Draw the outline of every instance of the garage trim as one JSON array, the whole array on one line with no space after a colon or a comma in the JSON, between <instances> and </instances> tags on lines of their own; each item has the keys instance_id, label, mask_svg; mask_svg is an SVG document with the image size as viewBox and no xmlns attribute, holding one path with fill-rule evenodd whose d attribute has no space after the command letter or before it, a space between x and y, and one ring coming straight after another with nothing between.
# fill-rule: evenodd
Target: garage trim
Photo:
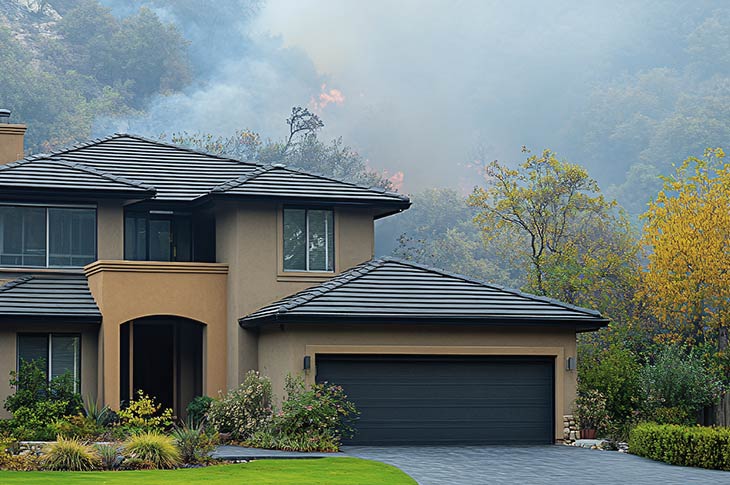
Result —
<instances>
[{"instance_id":1,"label":"garage trim","mask_svg":"<svg viewBox=\"0 0 730 485\"><path fill-rule=\"evenodd\" d=\"M305 354L312 357L311 369L305 372L305 380L308 385L315 384L317 366L317 354L390 354L413 355L472 355L495 356L546 356L555 358L554 379L554 419L555 427L554 432L556 441L563 441L563 411L564 399L563 395L564 383L564 372L563 363L565 359L565 347L532 347L510 346L400 346L378 345L305 345Z\"/></svg>"}]
</instances>

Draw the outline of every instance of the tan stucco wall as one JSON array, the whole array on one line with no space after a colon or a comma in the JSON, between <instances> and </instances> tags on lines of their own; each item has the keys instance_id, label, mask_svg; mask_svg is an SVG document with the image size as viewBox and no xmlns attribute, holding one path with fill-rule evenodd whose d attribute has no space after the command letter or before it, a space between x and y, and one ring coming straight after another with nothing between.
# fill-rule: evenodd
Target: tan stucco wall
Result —
<instances>
[{"instance_id":1,"label":"tan stucco wall","mask_svg":"<svg viewBox=\"0 0 730 485\"><path fill-rule=\"evenodd\" d=\"M563 414L571 414L576 392L576 371L565 371L565 358L576 356L576 340L574 331L540 330L524 328L513 329L463 327L407 326L310 326L297 327L290 325L284 329L274 328L260 331L258 361L260 371L271 378L275 395L280 398L283 392L284 379L287 374L301 374L304 355L312 356L312 369L305 375L308 383L314 382L316 371L316 353L378 353L500 355L546 355L555 357L556 398L555 421L555 439L563 439Z\"/></svg>"},{"instance_id":2,"label":"tan stucco wall","mask_svg":"<svg viewBox=\"0 0 730 485\"><path fill-rule=\"evenodd\" d=\"M24 134L26 130L26 126L21 124L0 124L0 164L16 161L23 158L24 150Z\"/></svg>"},{"instance_id":3,"label":"tan stucco wall","mask_svg":"<svg viewBox=\"0 0 730 485\"><path fill-rule=\"evenodd\" d=\"M218 205L216 212L216 247L217 260L229 264L227 345L228 359L228 387L234 387L241 382L246 372L258 366L257 336L241 329L238 323L239 318L281 298L331 278L333 273L302 274L284 273L281 268L282 257L281 216L282 206L271 203ZM372 211L363 209L335 209L335 272L339 273L373 257L374 245L374 228Z\"/></svg>"},{"instance_id":4,"label":"tan stucco wall","mask_svg":"<svg viewBox=\"0 0 730 485\"><path fill-rule=\"evenodd\" d=\"M8 395L12 394L13 390L9 385L9 372L16 369L17 362L16 347L18 333L76 333L81 334L81 393L84 398L90 397L96 398L97 386L98 340L99 324L84 325L60 323L54 325L30 323L26 324L3 323L0 333L0 404L4 403ZM0 405L0 418L11 417Z\"/></svg>"},{"instance_id":5,"label":"tan stucco wall","mask_svg":"<svg viewBox=\"0 0 730 485\"><path fill-rule=\"evenodd\" d=\"M110 201L99 201L97 208L97 252L99 260L122 260L124 257L124 209L121 201L112 200Z\"/></svg>"},{"instance_id":6,"label":"tan stucco wall","mask_svg":"<svg viewBox=\"0 0 730 485\"><path fill-rule=\"evenodd\" d=\"M91 291L103 315L99 369L99 392L104 402L115 408L119 406L119 379L120 325L134 319L158 315L183 317L204 323L203 392L214 396L226 387L227 266L219 264L112 261L100 261L85 267Z\"/></svg>"}]
</instances>

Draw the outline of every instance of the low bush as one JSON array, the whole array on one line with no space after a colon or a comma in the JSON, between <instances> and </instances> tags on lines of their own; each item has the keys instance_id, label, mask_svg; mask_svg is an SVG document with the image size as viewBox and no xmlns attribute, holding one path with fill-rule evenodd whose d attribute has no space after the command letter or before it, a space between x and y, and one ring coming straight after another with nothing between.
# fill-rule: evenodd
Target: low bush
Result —
<instances>
[{"instance_id":1,"label":"low bush","mask_svg":"<svg viewBox=\"0 0 730 485\"><path fill-rule=\"evenodd\" d=\"M124 443L122 448L125 459L133 459L151 463L155 468L162 469L168 469L177 467L181 461L181 454L177 447L173 438L156 432L142 432L132 436ZM129 465L125 462L125 468Z\"/></svg>"},{"instance_id":2,"label":"low bush","mask_svg":"<svg viewBox=\"0 0 730 485\"><path fill-rule=\"evenodd\" d=\"M181 426L176 426L173 431L172 435L180 451L183 463L192 464L203 463L209 460L209 455L215 448L217 444L217 435L207 432L202 422L195 423L191 420Z\"/></svg>"},{"instance_id":3,"label":"low bush","mask_svg":"<svg viewBox=\"0 0 730 485\"><path fill-rule=\"evenodd\" d=\"M168 428L172 425L173 412L172 409L162 409L162 404L157 404L154 397L150 397L139 389L137 398L130 401L126 407L118 412L119 426L129 434L133 434L141 432L161 432Z\"/></svg>"},{"instance_id":4,"label":"low bush","mask_svg":"<svg viewBox=\"0 0 730 485\"><path fill-rule=\"evenodd\" d=\"M589 390L578 396L576 400L575 413L575 417L581 429L594 429L604 433L609 423L609 418L606 407L606 399L604 395L596 390Z\"/></svg>"},{"instance_id":5,"label":"low bush","mask_svg":"<svg viewBox=\"0 0 730 485\"><path fill-rule=\"evenodd\" d=\"M197 396L190 402L186 408L187 418L191 425L196 425L204 421L214 399L208 396Z\"/></svg>"},{"instance_id":6,"label":"low bush","mask_svg":"<svg viewBox=\"0 0 730 485\"><path fill-rule=\"evenodd\" d=\"M49 445L42 455L42 464L45 469L49 470L72 471L85 471L94 470L100 468L101 462L95 450L91 447L77 440L59 437L57 442Z\"/></svg>"},{"instance_id":7,"label":"low bush","mask_svg":"<svg viewBox=\"0 0 730 485\"><path fill-rule=\"evenodd\" d=\"M107 430L95 420L86 416L80 414L73 416L68 416L55 422L52 426L53 431L58 435L67 438L87 439L86 440L97 438Z\"/></svg>"},{"instance_id":8,"label":"low bush","mask_svg":"<svg viewBox=\"0 0 730 485\"><path fill-rule=\"evenodd\" d=\"M236 389L230 391L211 402L207 416L209 424L220 433L230 433L235 440L246 440L256 431L263 428L270 419L272 411L272 388L270 380L255 371L250 371L246 375L243 383Z\"/></svg>"},{"instance_id":9,"label":"low bush","mask_svg":"<svg viewBox=\"0 0 730 485\"><path fill-rule=\"evenodd\" d=\"M13 471L36 471L42 469L41 457L33 454L18 455L10 454L0 454L0 470Z\"/></svg>"},{"instance_id":10,"label":"low bush","mask_svg":"<svg viewBox=\"0 0 730 485\"><path fill-rule=\"evenodd\" d=\"M629 450L632 454L676 465L697 467L724 470L730 470L730 428L722 428L649 423L643 423L636 426L631 430L629 440Z\"/></svg>"},{"instance_id":11,"label":"low bush","mask_svg":"<svg viewBox=\"0 0 730 485\"><path fill-rule=\"evenodd\" d=\"M357 417L358 413L353 403L349 401L341 386L330 384L316 384L307 389L302 378L289 375L286 381L286 396L283 402L281 411L275 414L267 426L260 429L245 442L250 446L298 451L316 451L329 452L338 451L342 437L351 437L354 431L352 424Z\"/></svg>"},{"instance_id":12,"label":"low bush","mask_svg":"<svg viewBox=\"0 0 730 485\"><path fill-rule=\"evenodd\" d=\"M121 463L122 457L120 456L118 446L111 444L95 444L94 448L100 460L100 465L102 469L108 471L117 469Z\"/></svg>"}]
</instances>

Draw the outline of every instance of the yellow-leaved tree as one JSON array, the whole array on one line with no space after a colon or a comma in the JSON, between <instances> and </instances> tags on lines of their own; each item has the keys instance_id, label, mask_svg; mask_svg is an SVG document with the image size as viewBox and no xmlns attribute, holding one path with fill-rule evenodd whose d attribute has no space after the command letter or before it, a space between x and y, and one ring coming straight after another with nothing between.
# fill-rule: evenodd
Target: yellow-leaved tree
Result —
<instances>
[{"instance_id":1,"label":"yellow-leaved tree","mask_svg":"<svg viewBox=\"0 0 730 485\"><path fill-rule=\"evenodd\" d=\"M643 216L645 223L642 241L647 251L648 265L643 275L643 284L639 294L656 318L669 334L688 341L713 343L720 352L727 348L730 319L730 171L722 149L706 149L703 158L690 157L679 166L673 176L664 178L664 186Z\"/></svg>"}]
</instances>

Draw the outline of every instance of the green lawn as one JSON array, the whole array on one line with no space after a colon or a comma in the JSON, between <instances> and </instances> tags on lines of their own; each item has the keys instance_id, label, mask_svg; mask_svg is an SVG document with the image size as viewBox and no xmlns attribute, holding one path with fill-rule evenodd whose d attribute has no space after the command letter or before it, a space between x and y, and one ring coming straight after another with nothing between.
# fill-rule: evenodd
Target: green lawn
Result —
<instances>
[{"instance_id":1,"label":"green lawn","mask_svg":"<svg viewBox=\"0 0 730 485\"><path fill-rule=\"evenodd\" d=\"M42 484L71 484L100 485L133 484L137 485L188 484L282 484L319 484L356 485L379 484L398 485L405 484L412 485L417 483L395 467L377 462L352 458L325 458L321 459L265 460L254 461L246 464L225 465L194 469L147 471L102 472L16 472L0 471L0 484L21 484L25 485Z\"/></svg>"}]
</instances>

